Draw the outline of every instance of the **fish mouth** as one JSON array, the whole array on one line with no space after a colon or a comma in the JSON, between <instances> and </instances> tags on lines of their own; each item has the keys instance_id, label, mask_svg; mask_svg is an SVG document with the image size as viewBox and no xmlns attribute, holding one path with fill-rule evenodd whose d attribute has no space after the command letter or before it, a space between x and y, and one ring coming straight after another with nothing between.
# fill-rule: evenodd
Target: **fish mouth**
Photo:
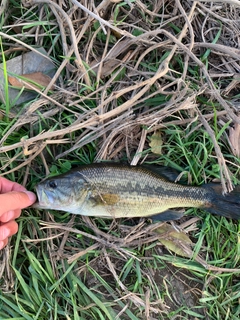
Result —
<instances>
[{"instance_id":1,"label":"fish mouth","mask_svg":"<svg viewBox=\"0 0 240 320\"><path fill-rule=\"evenodd\" d=\"M39 209L43 208L48 209L46 208L50 209L54 202L54 200L51 193L46 190L44 190L41 186L37 186L36 188L36 192L38 201L31 206L31 207L35 208L39 208Z\"/></svg>"}]
</instances>

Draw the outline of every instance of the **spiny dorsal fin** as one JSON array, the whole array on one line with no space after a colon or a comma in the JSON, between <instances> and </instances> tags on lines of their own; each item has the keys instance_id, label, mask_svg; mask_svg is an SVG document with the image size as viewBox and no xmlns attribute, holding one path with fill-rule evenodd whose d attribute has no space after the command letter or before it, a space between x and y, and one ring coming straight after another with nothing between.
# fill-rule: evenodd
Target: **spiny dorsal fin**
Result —
<instances>
[{"instance_id":1,"label":"spiny dorsal fin","mask_svg":"<svg viewBox=\"0 0 240 320\"><path fill-rule=\"evenodd\" d=\"M163 178L171 182L175 182L178 178L181 173L181 172L175 169L170 167L154 165L150 164L143 164L141 166L159 175ZM177 181L181 184L187 184L187 179L183 176Z\"/></svg>"}]
</instances>

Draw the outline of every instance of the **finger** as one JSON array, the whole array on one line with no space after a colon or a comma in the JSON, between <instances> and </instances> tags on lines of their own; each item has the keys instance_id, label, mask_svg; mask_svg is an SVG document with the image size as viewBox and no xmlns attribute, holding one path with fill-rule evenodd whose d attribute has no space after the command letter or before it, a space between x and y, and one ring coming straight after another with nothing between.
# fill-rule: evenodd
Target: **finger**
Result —
<instances>
[{"instance_id":1,"label":"finger","mask_svg":"<svg viewBox=\"0 0 240 320\"><path fill-rule=\"evenodd\" d=\"M2 241L0 241L0 250L4 248L7 244L8 242L8 238Z\"/></svg>"},{"instance_id":2,"label":"finger","mask_svg":"<svg viewBox=\"0 0 240 320\"><path fill-rule=\"evenodd\" d=\"M9 221L17 219L21 214L21 209L17 209L15 210L11 210L5 213L1 216L0 217L0 221L4 223L8 222Z\"/></svg>"},{"instance_id":3,"label":"finger","mask_svg":"<svg viewBox=\"0 0 240 320\"><path fill-rule=\"evenodd\" d=\"M13 191L4 194L0 194L0 201L1 205L0 210L0 216L5 213L11 210L21 209L29 206L33 204L36 200L36 195L33 193L28 191L24 192L19 192Z\"/></svg>"},{"instance_id":4,"label":"finger","mask_svg":"<svg viewBox=\"0 0 240 320\"><path fill-rule=\"evenodd\" d=\"M18 228L18 224L13 220L14 221L10 221L0 226L0 241L3 241L9 237L17 233Z\"/></svg>"},{"instance_id":5,"label":"finger","mask_svg":"<svg viewBox=\"0 0 240 320\"><path fill-rule=\"evenodd\" d=\"M26 191L26 188L25 188L21 185L15 182L13 182L5 178L1 177L0 178L0 193L4 193L12 191L22 191L22 192Z\"/></svg>"}]
</instances>

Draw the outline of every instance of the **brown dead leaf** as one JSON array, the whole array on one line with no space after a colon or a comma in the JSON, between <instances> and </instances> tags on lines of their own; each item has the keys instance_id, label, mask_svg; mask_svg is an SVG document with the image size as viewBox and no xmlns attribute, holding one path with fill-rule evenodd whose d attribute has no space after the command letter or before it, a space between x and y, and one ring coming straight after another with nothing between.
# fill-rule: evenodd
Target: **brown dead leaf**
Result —
<instances>
[{"instance_id":1,"label":"brown dead leaf","mask_svg":"<svg viewBox=\"0 0 240 320\"><path fill-rule=\"evenodd\" d=\"M17 26L13 26L12 29L16 34L21 34L23 30L23 27L21 26L15 25Z\"/></svg>"},{"instance_id":2,"label":"brown dead leaf","mask_svg":"<svg viewBox=\"0 0 240 320\"><path fill-rule=\"evenodd\" d=\"M102 67L101 73L101 77L106 77L110 75L114 70L120 66L122 62L120 61L122 60L115 59L111 59L104 62L104 63Z\"/></svg>"},{"instance_id":3,"label":"brown dead leaf","mask_svg":"<svg viewBox=\"0 0 240 320\"><path fill-rule=\"evenodd\" d=\"M118 40L122 38L122 35L118 32L117 31L112 29L111 32Z\"/></svg>"},{"instance_id":4,"label":"brown dead leaf","mask_svg":"<svg viewBox=\"0 0 240 320\"><path fill-rule=\"evenodd\" d=\"M237 123L235 123L234 128L232 127L230 127L229 132L229 139L231 144L231 148L234 155L238 157L240 157L240 125Z\"/></svg>"},{"instance_id":5,"label":"brown dead leaf","mask_svg":"<svg viewBox=\"0 0 240 320\"><path fill-rule=\"evenodd\" d=\"M150 141L149 146L151 147L151 151L156 154L161 155L162 153L162 146L163 142L162 139L162 135L160 131L158 130L150 137Z\"/></svg>"},{"instance_id":6,"label":"brown dead leaf","mask_svg":"<svg viewBox=\"0 0 240 320\"><path fill-rule=\"evenodd\" d=\"M131 53L130 47L132 44L132 40L130 39L125 39L127 40L122 40L117 42L112 49L108 52L107 56L104 60L101 67L101 77L105 77L109 75L118 67L124 62L128 60L129 54L130 53ZM100 57L90 63L90 67L91 67L93 71L97 73L99 68L102 57ZM122 54L126 54L125 55L121 60L117 58Z\"/></svg>"},{"instance_id":7,"label":"brown dead leaf","mask_svg":"<svg viewBox=\"0 0 240 320\"><path fill-rule=\"evenodd\" d=\"M30 87L33 87L37 89L41 89L43 87L47 87L51 80L52 79L48 76L40 72L33 72L35 73L27 74L23 74L19 76L19 78L8 76L8 80L11 85L15 87L20 89L25 88L30 90L34 90ZM31 85L29 85L25 82L27 82ZM54 87L50 88L53 89L53 88Z\"/></svg>"},{"instance_id":8,"label":"brown dead leaf","mask_svg":"<svg viewBox=\"0 0 240 320\"><path fill-rule=\"evenodd\" d=\"M163 224L163 225L159 227L159 228L155 230L161 235L161 234L165 234L167 233L166 237L160 237L159 240L167 249L181 256L186 257L190 257L192 256L192 252L191 248L192 242L190 239L184 232L178 231L168 224Z\"/></svg>"}]
</instances>

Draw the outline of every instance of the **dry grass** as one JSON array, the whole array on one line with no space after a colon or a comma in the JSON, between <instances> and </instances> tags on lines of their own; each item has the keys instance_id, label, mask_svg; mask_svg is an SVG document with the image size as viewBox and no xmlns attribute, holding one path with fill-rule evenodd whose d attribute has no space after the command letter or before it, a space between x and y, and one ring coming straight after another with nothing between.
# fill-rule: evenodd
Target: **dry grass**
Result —
<instances>
[{"instance_id":1,"label":"dry grass","mask_svg":"<svg viewBox=\"0 0 240 320\"><path fill-rule=\"evenodd\" d=\"M176 125L190 134L203 128L209 135L215 149L208 157L216 157L224 193L232 189L232 174L228 167L239 167L239 161L232 160L240 157L239 134L239 90L240 50L239 43L240 25L239 21L240 1L158 1L121 1L117 0L89 1L75 1L24 0L21 17L7 9L9 1L2 1L0 16L3 12L1 33L6 59L26 50L34 50L33 45L45 47L51 59L56 63L57 71L49 86L42 92L38 91L39 97L19 110L11 108L10 121L3 132L0 143L1 175L15 176L31 186L31 176L43 177L43 170L48 173L53 160L79 159L79 151L92 144L95 148L94 161L124 159L133 164L156 159L148 145L149 138L157 129L163 131ZM45 224L41 224L42 230L30 219L34 231L28 230L30 239L24 243L30 248L47 243L46 249L50 254L50 261L55 278L60 280L59 261L64 267L67 258L70 264L76 263L75 272L86 278L89 285L94 286L93 265L104 280L117 283L115 301L126 301L126 309L131 305L132 310L141 306L143 311L138 319L163 319L170 310L153 289L156 277L148 261L155 263L149 256L137 258L141 249L150 246L149 252L153 255L160 249L150 247L159 238L153 231L155 227L144 222L131 226L113 221L106 229L97 221L87 218L77 222L79 229L74 228L74 217L67 225L57 224L51 214L45 214ZM132 258L144 264L143 273L148 280L149 287L145 295L135 294L133 289L129 289L120 277L121 271L127 260ZM203 268L194 270L205 275L207 271L228 272L238 271L237 265L214 267L205 262L205 252L196 251L195 258ZM9 265L9 248L2 254L7 255L0 274L5 274L4 291L11 291L14 283ZM84 258L97 250L100 255L91 260L87 268ZM230 157L226 159L221 146L223 142L227 144ZM38 17L43 21L51 21L48 28L38 24ZM114 296L104 291L104 297L109 300ZM13 133L22 138L13 140ZM81 240L77 235L85 237L85 244ZM124 307L117 315L120 320ZM164 279L163 284L167 290L168 285ZM196 288L196 297L201 296ZM53 84L55 89L49 92ZM211 286L212 278L207 283ZM160 298L153 301L153 296ZM87 230L81 228L84 224Z\"/></svg>"},{"instance_id":2,"label":"dry grass","mask_svg":"<svg viewBox=\"0 0 240 320\"><path fill-rule=\"evenodd\" d=\"M118 145L118 152L126 148L132 151L131 140L131 133L138 131L138 142L143 130L149 132L173 123L183 124L198 121L209 133L213 140L220 167L223 190L231 189L231 182L224 158L212 131L205 118L210 119L214 116L213 110L197 103L197 96L203 95L214 104L224 122L231 120L235 123L240 123L236 112L237 108L232 100L231 80L239 70L238 60L240 52L238 45L238 23L239 5L227 1L223 4L192 2L171 1L166 3L157 1L152 3L151 10L139 0L131 4L131 10L127 12L127 5L118 1L89 2L87 7L82 4L66 7L67 4L48 1L22 1L29 8L23 17L18 19L3 29L20 28L27 24L26 16L41 4L46 4L58 26L61 37L62 53L66 58L61 61L54 78L48 87L54 85L60 75L64 74L63 78L56 90L49 97L48 88L41 94L42 98L26 107L10 129L2 138L0 152L4 154L17 148L22 149L17 158L19 166L7 171L12 159L4 166L5 174L31 164L48 144L58 144L63 137L69 137L70 133L76 132L75 139L69 148L56 156L59 158L98 139L99 143L98 159L116 158L116 152L111 152L115 141L122 140L122 148ZM56 117L65 110L72 114L74 120L67 126L62 125L54 130L46 130L12 145L2 146L13 130L18 130L24 125L36 123L37 119ZM19 36L14 37L2 31L1 36L12 43L12 47L30 48ZM34 26L26 31L24 39L34 33L36 44L41 44L44 36L44 30ZM159 96L166 97L166 101L159 107L154 108L145 105L145 100ZM46 18L46 7L39 7L42 21ZM209 49L208 67L202 59ZM197 69L197 78L192 76L188 70ZM220 31L218 43L214 43L215 35ZM94 102L90 109L85 105L90 100ZM52 110L47 109L54 105L59 107ZM156 61L159 61L159 66L155 71ZM75 54L74 61L68 59ZM123 21L116 24L114 20L121 21L121 16ZM48 49L51 55L54 47ZM154 66L152 71L147 65ZM79 91L84 93L79 95Z\"/></svg>"}]
</instances>

